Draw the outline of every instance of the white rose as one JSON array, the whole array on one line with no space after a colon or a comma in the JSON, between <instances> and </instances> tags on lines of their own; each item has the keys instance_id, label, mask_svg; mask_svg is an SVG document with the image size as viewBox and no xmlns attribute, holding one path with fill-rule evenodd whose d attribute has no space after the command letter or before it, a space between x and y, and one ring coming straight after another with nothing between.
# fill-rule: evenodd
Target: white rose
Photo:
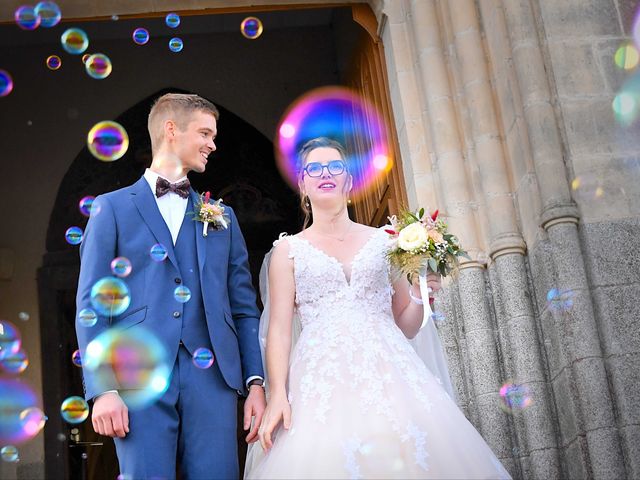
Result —
<instances>
[{"instance_id":1,"label":"white rose","mask_svg":"<svg viewBox=\"0 0 640 480\"><path fill-rule=\"evenodd\" d=\"M400 231L398 237L398 246L405 251L411 251L422 247L426 245L428 241L428 235L426 229L421 223L416 222L409 225Z\"/></svg>"}]
</instances>

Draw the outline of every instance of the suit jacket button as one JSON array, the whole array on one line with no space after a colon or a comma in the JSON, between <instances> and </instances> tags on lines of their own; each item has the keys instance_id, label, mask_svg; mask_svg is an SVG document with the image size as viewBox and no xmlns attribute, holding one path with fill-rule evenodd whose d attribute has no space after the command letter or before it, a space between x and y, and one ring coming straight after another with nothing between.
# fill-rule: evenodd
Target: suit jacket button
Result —
<instances>
[{"instance_id":1,"label":"suit jacket button","mask_svg":"<svg viewBox=\"0 0 640 480\"><path fill-rule=\"evenodd\" d=\"M176 284L179 284L183 281L179 278L175 278L174 280Z\"/></svg>"},{"instance_id":2,"label":"suit jacket button","mask_svg":"<svg viewBox=\"0 0 640 480\"><path fill-rule=\"evenodd\" d=\"M176 311L173 312L173 317L175 318L179 318L181 316L180 312Z\"/></svg>"}]
</instances>

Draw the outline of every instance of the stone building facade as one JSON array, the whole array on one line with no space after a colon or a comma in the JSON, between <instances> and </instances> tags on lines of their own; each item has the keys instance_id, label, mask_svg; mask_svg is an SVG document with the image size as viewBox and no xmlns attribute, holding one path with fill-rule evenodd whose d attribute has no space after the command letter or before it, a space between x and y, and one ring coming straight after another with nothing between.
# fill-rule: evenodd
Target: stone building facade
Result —
<instances>
[{"instance_id":1,"label":"stone building facade","mask_svg":"<svg viewBox=\"0 0 640 480\"><path fill-rule=\"evenodd\" d=\"M640 478L640 256L636 253L640 248L640 138L632 128L615 121L612 100L632 73L621 71L613 62L614 51L630 37L637 5L629 0L368 0L378 22L377 34L384 47L389 89L409 206L437 206L473 258L462 264L458 277L448 282L437 303L445 318L440 327L459 403L515 478ZM142 0L134 2L59 0L65 16L84 18L185 10L300 6L311 2L291 0ZM510 414L499 408L499 389L507 380L529 387L532 405ZM10 295L2 295L6 310L17 310ZM313 5L333 5L337 2L314 0ZM7 7L2 19L8 21L13 8ZM8 293L12 286L0 285Z\"/></svg>"}]
</instances>

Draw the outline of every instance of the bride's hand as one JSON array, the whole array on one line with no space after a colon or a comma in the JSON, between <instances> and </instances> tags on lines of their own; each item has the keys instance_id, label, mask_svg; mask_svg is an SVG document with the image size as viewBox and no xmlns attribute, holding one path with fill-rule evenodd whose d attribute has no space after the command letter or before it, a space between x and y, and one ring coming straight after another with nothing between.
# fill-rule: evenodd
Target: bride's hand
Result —
<instances>
[{"instance_id":1,"label":"bride's hand","mask_svg":"<svg viewBox=\"0 0 640 480\"><path fill-rule=\"evenodd\" d=\"M273 445L274 431L282 419L285 430L289 429L291 422L291 409L285 393L284 394L272 395L267 405L264 415L263 420L258 432L259 439L262 446L263 450L268 451Z\"/></svg>"}]
</instances>

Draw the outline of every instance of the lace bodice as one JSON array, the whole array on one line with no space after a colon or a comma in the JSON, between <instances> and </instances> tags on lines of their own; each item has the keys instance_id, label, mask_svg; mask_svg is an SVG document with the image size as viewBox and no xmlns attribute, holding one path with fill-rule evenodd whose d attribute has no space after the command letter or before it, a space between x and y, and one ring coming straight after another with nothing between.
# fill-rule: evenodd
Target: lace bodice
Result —
<instances>
[{"instance_id":1,"label":"lace bodice","mask_svg":"<svg viewBox=\"0 0 640 480\"><path fill-rule=\"evenodd\" d=\"M351 321L361 318L370 321L373 315L383 321L392 321L391 308L391 300L392 290L389 272L389 265L385 254L389 236L382 230L378 230L372 235L355 256L351 266L351 279L347 280L343 266L338 260L312 245L307 240L297 236L286 237L289 243L289 257L293 258L296 289L296 306L303 328L314 322L326 323L340 319Z\"/></svg>"}]
</instances>

